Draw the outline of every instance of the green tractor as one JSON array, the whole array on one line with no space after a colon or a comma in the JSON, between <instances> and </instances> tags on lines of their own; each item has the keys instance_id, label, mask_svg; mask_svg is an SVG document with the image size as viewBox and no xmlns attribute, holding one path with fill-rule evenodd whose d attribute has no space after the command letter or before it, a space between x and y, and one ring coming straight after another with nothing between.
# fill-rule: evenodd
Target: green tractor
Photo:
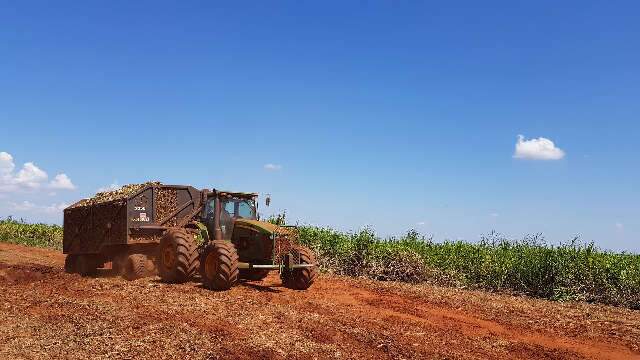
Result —
<instances>
[{"instance_id":1,"label":"green tractor","mask_svg":"<svg viewBox=\"0 0 640 360\"><path fill-rule=\"evenodd\" d=\"M180 225L167 228L160 238L155 262L161 279L166 282L177 283L187 281L198 272L204 287L215 290L225 290L230 288L242 279L256 281L264 279L270 271L277 270L285 287L298 290L306 290L314 281L317 269L314 255L309 249L298 244L298 233L295 227L282 226L259 220L257 214L257 194L220 191L214 190L202 190L202 203L186 221L182 221Z\"/></svg>"}]
</instances>

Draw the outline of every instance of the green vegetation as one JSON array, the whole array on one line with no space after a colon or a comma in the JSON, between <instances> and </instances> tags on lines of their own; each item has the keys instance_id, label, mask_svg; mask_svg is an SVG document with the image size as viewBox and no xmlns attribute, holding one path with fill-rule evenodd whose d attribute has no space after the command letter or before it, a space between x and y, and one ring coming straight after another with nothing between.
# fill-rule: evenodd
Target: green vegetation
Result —
<instances>
[{"instance_id":1,"label":"green vegetation","mask_svg":"<svg viewBox=\"0 0 640 360\"><path fill-rule=\"evenodd\" d=\"M592 244L582 244L576 239L568 243L557 246L546 244L541 235L528 236L521 240L508 240L496 233L483 237L479 243L452 241L436 243L412 230L400 238L380 239L370 230L363 230L356 233L342 233L331 229L303 226L300 230L301 241L316 251L322 268L327 271L350 276L361 276L381 280L392 280L416 283L425 282L448 286L458 286L521 294L555 300L576 300L602 303L640 309L640 254L616 253L600 250Z\"/></svg>"},{"instance_id":2,"label":"green vegetation","mask_svg":"<svg viewBox=\"0 0 640 360\"><path fill-rule=\"evenodd\" d=\"M640 309L640 254L618 253L600 250L592 244L584 244L575 239L568 243L557 246L546 244L541 235L528 236L521 240L509 240L494 232L484 237L477 243L458 241L434 242L412 230L400 238L381 239L368 229L353 233L340 232L327 228L303 226L299 228L301 241L316 252L322 269L329 272L350 276L361 276L379 280L400 281L414 283L424 282L446 286L466 287L521 294L555 300L575 300L608 304ZM40 247L62 249L62 229L59 225L30 224L10 218L0 220L0 241ZM284 223L284 214L279 218L268 219L273 222Z\"/></svg>"},{"instance_id":3,"label":"green vegetation","mask_svg":"<svg viewBox=\"0 0 640 360\"><path fill-rule=\"evenodd\" d=\"M0 219L0 241L4 242L20 244L29 246L53 248L58 249L62 249L63 230L61 226L44 224L31 224L27 223L22 220L16 220L11 217L4 219Z\"/></svg>"}]
</instances>

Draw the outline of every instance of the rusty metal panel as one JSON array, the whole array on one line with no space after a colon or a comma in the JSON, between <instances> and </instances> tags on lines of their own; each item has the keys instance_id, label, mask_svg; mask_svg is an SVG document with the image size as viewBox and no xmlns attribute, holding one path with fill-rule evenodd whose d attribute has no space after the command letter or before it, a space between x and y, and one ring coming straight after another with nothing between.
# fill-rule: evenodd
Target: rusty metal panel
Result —
<instances>
[{"instance_id":1,"label":"rusty metal panel","mask_svg":"<svg viewBox=\"0 0 640 360\"><path fill-rule=\"evenodd\" d=\"M192 201L193 200L190 193L189 194L188 189L179 189L177 192L177 199L179 204L185 204ZM176 216L176 218L181 218L187 215L193 210L193 206L192 205L188 205L188 206L181 210Z\"/></svg>"},{"instance_id":2,"label":"rusty metal panel","mask_svg":"<svg viewBox=\"0 0 640 360\"><path fill-rule=\"evenodd\" d=\"M144 225L153 224L155 220L153 196L154 191L154 187L148 187L142 191L127 200L127 212L128 228L137 228Z\"/></svg>"},{"instance_id":3,"label":"rusty metal panel","mask_svg":"<svg viewBox=\"0 0 640 360\"><path fill-rule=\"evenodd\" d=\"M127 238L126 202L122 201L111 202L98 204L90 206L83 206L64 209L64 226L63 249L63 253L98 253L103 246L122 244L126 244Z\"/></svg>"}]
</instances>

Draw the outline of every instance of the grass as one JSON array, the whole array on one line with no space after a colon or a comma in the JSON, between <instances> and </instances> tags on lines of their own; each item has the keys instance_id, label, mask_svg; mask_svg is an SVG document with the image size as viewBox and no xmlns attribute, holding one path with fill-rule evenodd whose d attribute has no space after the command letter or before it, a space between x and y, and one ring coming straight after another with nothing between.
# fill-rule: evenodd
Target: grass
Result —
<instances>
[{"instance_id":1,"label":"grass","mask_svg":"<svg viewBox=\"0 0 640 360\"><path fill-rule=\"evenodd\" d=\"M380 280L416 283L425 282L446 286L466 287L519 294L554 300L574 300L607 304L640 309L640 254L605 252L592 244L584 244L575 239L565 244L549 246L539 234L516 240L507 239L495 232L483 237L480 242L448 241L436 243L412 230L402 237L382 239L369 229L351 233L341 232L328 228L300 226L300 241L316 252L322 270L348 276L365 277ZM0 241L39 247L62 249L63 230L59 225L31 224L10 217L0 221ZM269 219L274 222L284 222L284 214L281 219Z\"/></svg>"},{"instance_id":2,"label":"grass","mask_svg":"<svg viewBox=\"0 0 640 360\"><path fill-rule=\"evenodd\" d=\"M640 255L599 250L594 244L584 244L575 239L565 244L557 245L546 244L541 234L529 236L519 240L509 240L495 232L483 237L480 242L446 241L442 243L436 243L412 230L400 238L381 239L368 229L353 233L345 233L326 228L303 226L300 230L301 242L314 249L324 270L350 276L361 276L381 280L390 280L416 283L425 282L448 286L466 287L520 294L555 300L575 300L601 303L640 309Z\"/></svg>"},{"instance_id":3,"label":"grass","mask_svg":"<svg viewBox=\"0 0 640 360\"><path fill-rule=\"evenodd\" d=\"M5 219L0 219L0 242L5 242L37 247L52 248L62 250L63 231L62 226L45 224L33 224L27 223L23 220L17 220L9 217Z\"/></svg>"}]
</instances>

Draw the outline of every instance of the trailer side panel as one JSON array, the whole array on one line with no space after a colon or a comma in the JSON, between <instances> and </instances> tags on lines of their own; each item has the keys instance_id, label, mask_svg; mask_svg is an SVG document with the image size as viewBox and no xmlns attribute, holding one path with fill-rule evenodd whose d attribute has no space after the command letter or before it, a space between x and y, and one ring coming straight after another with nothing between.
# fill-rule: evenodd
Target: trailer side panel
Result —
<instances>
[{"instance_id":1,"label":"trailer side panel","mask_svg":"<svg viewBox=\"0 0 640 360\"><path fill-rule=\"evenodd\" d=\"M64 254L99 254L108 249L113 249L118 246L145 243L158 242L164 228L177 226L182 222L187 222L201 203L201 192L191 186L169 185L157 185L144 188L127 198L108 202L77 206L73 205L64 210L64 227L63 250Z\"/></svg>"}]
</instances>

